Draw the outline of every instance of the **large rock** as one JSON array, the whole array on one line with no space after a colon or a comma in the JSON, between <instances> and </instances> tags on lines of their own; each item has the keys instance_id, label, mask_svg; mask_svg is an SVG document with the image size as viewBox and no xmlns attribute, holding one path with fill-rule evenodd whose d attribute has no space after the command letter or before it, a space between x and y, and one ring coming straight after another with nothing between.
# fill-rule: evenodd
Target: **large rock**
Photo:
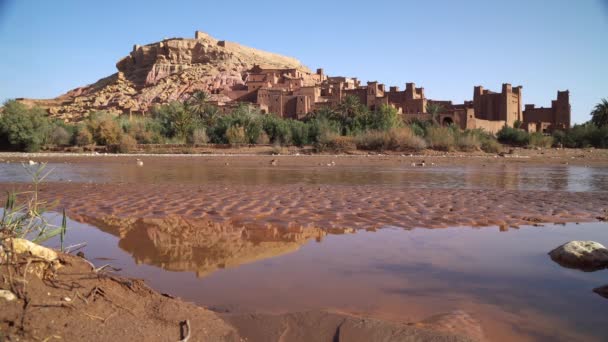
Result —
<instances>
[{"instance_id":1,"label":"large rock","mask_svg":"<svg viewBox=\"0 0 608 342\"><path fill-rule=\"evenodd\" d=\"M565 267L579 269L585 271L594 271L606 268L608 268L608 250L602 244L592 241L571 241L549 252L549 254L552 260Z\"/></svg>"}]
</instances>

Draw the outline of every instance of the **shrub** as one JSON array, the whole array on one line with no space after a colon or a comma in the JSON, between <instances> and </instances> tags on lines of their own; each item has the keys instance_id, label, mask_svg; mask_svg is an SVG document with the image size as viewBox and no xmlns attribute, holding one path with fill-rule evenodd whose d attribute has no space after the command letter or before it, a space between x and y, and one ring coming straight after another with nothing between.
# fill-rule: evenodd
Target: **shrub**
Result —
<instances>
[{"instance_id":1,"label":"shrub","mask_svg":"<svg viewBox=\"0 0 608 342\"><path fill-rule=\"evenodd\" d=\"M205 128L195 128L190 136L189 141L192 144L204 144L208 143L209 138L208 137Z\"/></svg>"},{"instance_id":2,"label":"shrub","mask_svg":"<svg viewBox=\"0 0 608 342\"><path fill-rule=\"evenodd\" d=\"M457 141L458 149L462 151L470 152L475 151L479 151L481 147L481 142L477 135L470 133L466 132L463 134L457 134Z\"/></svg>"},{"instance_id":3,"label":"shrub","mask_svg":"<svg viewBox=\"0 0 608 342\"><path fill-rule=\"evenodd\" d=\"M529 134L529 145L535 147L540 147L549 148L553 145L554 141L553 137L551 136L544 135L543 133L539 132L534 132L536 133Z\"/></svg>"},{"instance_id":4,"label":"shrub","mask_svg":"<svg viewBox=\"0 0 608 342\"><path fill-rule=\"evenodd\" d=\"M177 137L184 139L190 135L196 124L196 117L189 111L185 105L178 101L174 101L164 105L156 106L152 109L153 116L159 125L161 134L169 138Z\"/></svg>"},{"instance_id":5,"label":"shrub","mask_svg":"<svg viewBox=\"0 0 608 342\"><path fill-rule=\"evenodd\" d=\"M137 141L132 137L129 135L125 134L120 137L120 142L117 147L117 151L120 153L128 153L134 151L137 147Z\"/></svg>"},{"instance_id":6,"label":"shrub","mask_svg":"<svg viewBox=\"0 0 608 342\"><path fill-rule=\"evenodd\" d=\"M245 131L245 130L242 126L236 125L237 126L232 126L227 129L226 132L226 138L227 140L230 145L238 145L243 144L247 142L247 137Z\"/></svg>"},{"instance_id":7,"label":"shrub","mask_svg":"<svg viewBox=\"0 0 608 342\"><path fill-rule=\"evenodd\" d=\"M117 121L111 114L104 112L97 112L90 115L89 119L87 121L87 125L92 135L95 142L100 145L116 145L120 143L120 138L123 132Z\"/></svg>"},{"instance_id":8,"label":"shrub","mask_svg":"<svg viewBox=\"0 0 608 342\"><path fill-rule=\"evenodd\" d=\"M305 123L300 121L292 120L287 120L288 125L290 129L290 133L289 135L290 141L293 145L298 146L302 146L306 145L310 143L309 134L310 127Z\"/></svg>"},{"instance_id":9,"label":"shrub","mask_svg":"<svg viewBox=\"0 0 608 342\"><path fill-rule=\"evenodd\" d=\"M431 126L427 128L425 137L429 147L439 150L448 151L453 150L455 145L455 140L453 130L447 127L435 126Z\"/></svg>"},{"instance_id":10,"label":"shrub","mask_svg":"<svg viewBox=\"0 0 608 342\"><path fill-rule=\"evenodd\" d=\"M75 136L75 141L76 145L81 146L87 146L93 144L93 137L88 128L84 126L80 126L82 127L78 127Z\"/></svg>"},{"instance_id":11,"label":"shrub","mask_svg":"<svg viewBox=\"0 0 608 342\"><path fill-rule=\"evenodd\" d=\"M375 131L367 131L355 137L356 147L363 150L376 150L381 151L388 148L389 143L388 140L389 140L388 133L374 130Z\"/></svg>"},{"instance_id":12,"label":"shrub","mask_svg":"<svg viewBox=\"0 0 608 342\"><path fill-rule=\"evenodd\" d=\"M367 129L383 130L386 131L400 127L403 123L401 118L396 108L386 105L382 105L380 108L374 111L369 114L370 119L368 124L362 128Z\"/></svg>"},{"instance_id":13,"label":"shrub","mask_svg":"<svg viewBox=\"0 0 608 342\"><path fill-rule=\"evenodd\" d=\"M270 143L270 140L268 135L266 132L262 132L258 137L258 139L256 142L256 144L266 145Z\"/></svg>"},{"instance_id":14,"label":"shrub","mask_svg":"<svg viewBox=\"0 0 608 342\"><path fill-rule=\"evenodd\" d=\"M120 125L123 127L123 131L136 139L138 143L142 144L159 143L163 143L163 137L161 134L162 128L160 122L156 120L150 118L134 117L126 123L124 122Z\"/></svg>"},{"instance_id":15,"label":"shrub","mask_svg":"<svg viewBox=\"0 0 608 342\"><path fill-rule=\"evenodd\" d=\"M40 108L27 108L24 104L13 101L9 101L5 103L3 112L0 118L0 138L3 143L18 149L32 152L37 151L45 144L51 127L48 119L44 111Z\"/></svg>"},{"instance_id":16,"label":"shrub","mask_svg":"<svg viewBox=\"0 0 608 342\"><path fill-rule=\"evenodd\" d=\"M321 137L315 145L316 150L320 152L324 152L326 151L338 153L355 150L356 149L356 145L353 137L349 136L342 136L335 133L330 133Z\"/></svg>"},{"instance_id":17,"label":"shrub","mask_svg":"<svg viewBox=\"0 0 608 342\"><path fill-rule=\"evenodd\" d=\"M482 140L481 147L481 148L484 152L491 153L500 153L502 150L502 145L495 139L484 139L486 140Z\"/></svg>"},{"instance_id":18,"label":"shrub","mask_svg":"<svg viewBox=\"0 0 608 342\"><path fill-rule=\"evenodd\" d=\"M54 145L61 146L69 145L72 137L68 130L61 126L55 126L52 130L49 136L49 143Z\"/></svg>"},{"instance_id":19,"label":"shrub","mask_svg":"<svg viewBox=\"0 0 608 342\"><path fill-rule=\"evenodd\" d=\"M425 140L418 136L408 127L402 127L389 130L388 132L375 130L376 131L368 131L356 136L355 140L357 145L357 148L365 150L377 150L412 151L410 150L418 151L424 149L426 146Z\"/></svg>"},{"instance_id":20,"label":"shrub","mask_svg":"<svg viewBox=\"0 0 608 342\"><path fill-rule=\"evenodd\" d=\"M327 113L330 110L324 110L314 114L311 118L308 119L307 123L309 127L308 131L309 141L311 143L316 143L323 139L326 135L331 134L338 134L341 130L339 123L335 121L330 120Z\"/></svg>"},{"instance_id":21,"label":"shrub","mask_svg":"<svg viewBox=\"0 0 608 342\"><path fill-rule=\"evenodd\" d=\"M500 143L507 144L517 146L525 146L529 144L529 134L525 131L520 129L509 127L505 125L497 134L497 138Z\"/></svg>"},{"instance_id":22,"label":"shrub","mask_svg":"<svg viewBox=\"0 0 608 342\"><path fill-rule=\"evenodd\" d=\"M273 114L269 114L264 116L262 120L262 126L263 130L267 135L271 143L288 144L291 140L291 132L290 127L287 121Z\"/></svg>"},{"instance_id":23,"label":"shrub","mask_svg":"<svg viewBox=\"0 0 608 342\"><path fill-rule=\"evenodd\" d=\"M418 151L427 147L426 143L424 139L416 135L412 129L408 127L402 127L391 129L388 133L390 139L389 148L393 150L400 151L406 151L413 150Z\"/></svg>"}]
</instances>

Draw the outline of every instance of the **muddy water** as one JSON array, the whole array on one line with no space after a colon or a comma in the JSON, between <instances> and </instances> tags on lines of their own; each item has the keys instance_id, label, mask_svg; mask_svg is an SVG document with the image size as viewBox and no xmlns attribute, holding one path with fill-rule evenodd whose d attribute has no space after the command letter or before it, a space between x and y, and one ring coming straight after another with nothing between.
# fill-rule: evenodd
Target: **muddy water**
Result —
<instances>
[{"instance_id":1,"label":"muddy water","mask_svg":"<svg viewBox=\"0 0 608 342\"><path fill-rule=\"evenodd\" d=\"M587 191L608 191L608 169L601 167L590 167L567 165L530 166L523 164L505 164L491 159L481 165L478 161L472 165L458 165L440 164L430 167L412 167L411 162L419 162L419 158L402 158L394 165L376 165L363 159L361 165L352 165L340 166L341 160L336 158L338 167L328 167L313 157L301 157L303 161L284 166L280 164L276 167L269 166L267 161L260 162L255 165L248 163L240 164L237 156L225 163L211 163L207 157L191 157L189 158L158 158L145 161L144 167L137 167L134 158L111 163L97 162L75 163L49 163L46 169L54 169L47 181L83 183L136 183L159 184L228 184L233 185L290 184L364 185L369 184L421 188L446 188L524 190ZM19 162L9 164L0 164L0 182L29 181L29 176L23 172L23 167Z\"/></svg>"},{"instance_id":2,"label":"muddy water","mask_svg":"<svg viewBox=\"0 0 608 342\"><path fill-rule=\"evenodd\" d=\"M440 165L423 168L412 167L410 159L394 165L377 166L370 163L332 167L320 165L312 158L296 166L259 164L207 163L205 158L165 159L146 160L143 168L131 161L107 163L52 163L47 167L55 169L48 180L56 183L43 192L48 195L62 195L78 222L70 221L69 243L88 242L84 252L97 265L109 263L128 276L144 278L154 288L221 311L239 312L256 311L278 312L327 308L401 321L416 321L434 314L461 308L480 320L489 339L501 341L526 340L600 341L608 339L608 301L590 290L608 283L608 270L588 273L563 268L551 261L546 252L568 240L594 240L608 245L608 224L585 223L511 229L507 226L478 228L405 229L385 227L372 231L350 229L373 227L373 221L410 228L464 222L467 215L477 224L486 216L497 220L522 221L518 213L536 217L546 216L591 219L608 204L608 168L561 165L532 166L513 164ZM28 181L19 164L0 165L0 183ZM259 221L283 224L296 218L304 226L274 227L248 224ZM231 224L229 217L237 217L244 226ZM121 218L102 219L102 215L116 215ZM137 214L127 220L128 212Z\"/></svg>"},{"instance_id":3,"label":"muddy water","mask_svg":"<svg viewBox=\"0 0 608 342\"><path fill-rule=\"evenodd\" d=\"M138 225L121 239L107 226L103 227L104 232L90 225L72 222L72 229L68 235L71 242L88 241L89 245L84 249L86 256L99 265L110 263L127 276L144 278L154 288L221 311L239 312L260 311L277 312L323 308L329 308L401 321L415 321L439 312L462 309L479 319L488 338L497 341L542 341L546 340L579 341L605 340L608 335L608 300L592 292L593 288L608 283L608 270L589 273L563 268L551 261L546 252L571 239L588 239L608 244L608 224L592 223L520 228L501 232L497 227L474 228L420 229L406 230L389 227L375 231L336 231L332 234L309 231L298 234L256 233L245 229L197 228L199 240L185 233L183 241L177 235L163 236L163 228L156 221Z\"/></svg>"}]
</instances>

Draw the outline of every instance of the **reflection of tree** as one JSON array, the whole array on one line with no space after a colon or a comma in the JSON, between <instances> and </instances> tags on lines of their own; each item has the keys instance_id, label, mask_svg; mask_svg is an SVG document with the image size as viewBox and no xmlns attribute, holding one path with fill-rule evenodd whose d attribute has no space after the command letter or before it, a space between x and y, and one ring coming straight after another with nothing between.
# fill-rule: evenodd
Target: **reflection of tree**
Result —
<instances>
[{"instance_id":1,"label":"reflection of tree","mask_svg":"<svg viewBox=\"0 0 608 342\"><path fill-rule=\"evenodd\" d=\"M158 266L164 269L174 271L194 271L199 277L209 274L218 269L235 266L277 256L295 251L311 239L321 240L327 233L320 228L304 227L277 228L273 227L248 227L236 225L222 224L200 219L189 219L174 216L163 218L121 219L110 217L99 219L84 216L84 221L120 238L119 247L133 255L136 262ZM340 230L341 234L346 230Z\"/></svg>"}]
</instances>

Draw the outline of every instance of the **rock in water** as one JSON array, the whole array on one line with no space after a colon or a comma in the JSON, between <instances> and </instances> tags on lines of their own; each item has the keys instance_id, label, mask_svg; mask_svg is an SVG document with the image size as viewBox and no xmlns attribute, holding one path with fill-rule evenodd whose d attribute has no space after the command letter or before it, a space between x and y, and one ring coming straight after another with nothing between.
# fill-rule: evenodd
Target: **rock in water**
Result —
<instances>
[{"instance_id":1,"label":"rock in water","mask_svg":"<svg viewBox=\"0 0 608 342\"><path fill-rule=\"evenodd\" d=\"M593 291L594 292L603 297L608 299L608 285L606 285L596 288L594 288Z\"/></svg>"},{"instance_id":2,"label":"rock in water","mask_svg":"<svg viewBox=\"0 0 608 342\"><path fill-rule=\"evenodd\" d=\"M608 268L608 250L602 244L592 241L571 241L549 252L549 254L552 260L565 267L579 269L585 271L594 271L606 268Z\"/></svg>"}]
</instances>

